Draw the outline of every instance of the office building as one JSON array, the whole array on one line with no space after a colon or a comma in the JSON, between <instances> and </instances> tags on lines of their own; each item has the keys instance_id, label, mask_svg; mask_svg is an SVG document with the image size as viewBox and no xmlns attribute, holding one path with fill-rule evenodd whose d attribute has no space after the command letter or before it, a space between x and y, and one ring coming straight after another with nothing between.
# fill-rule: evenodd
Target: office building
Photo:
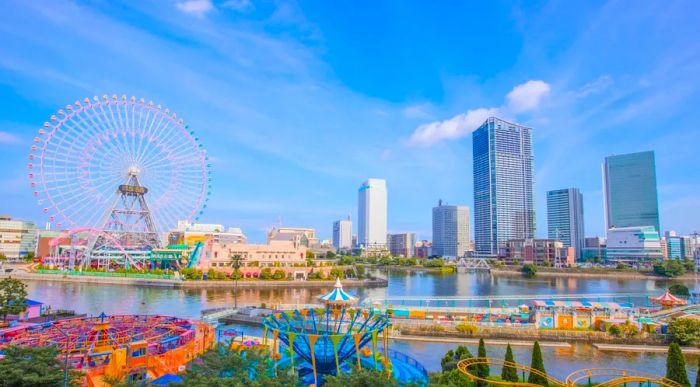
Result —
<instances>
[{"instance_id":1,"label":"office building","mask_svg":"<svg viewBox=\"0 0 700 387\"><path fill-rule=\"evenodd\" d=\"M451 206L439 199L438 206L432 209L432 231L433 235L432 254L443 257L463 257L470 249L469 207L463 206Z\"/></svg>"},{"instance_id":2,"label":"office building","mask_svg":"<svg viewBox=\"0 0 700 387\"><path fill-rule=\"evenodd\" d=\"M33 222L18 220L14 220L8 216L0 216L0 254L2 254L10 261L16 261L27 256L30 253L34 254L37 244L37 229Z\"/></svg>"},{"instance_id":3,"label":"office building","mask_svg":"<svg viewBox=\"0 0 700 387\"><path fill-rule=\"evenodd\" d=\"M654 151L610 156L606 158L603 164L603 183L606 225L606 229L632 227L653 226L660 233L658 202Z\"/></svg>"},{"instance_id":4,"label":"office building","mask_svg":"<svg viewBox=\"0 0 700 387\"><path fill-rule=\"evenodd\" d=\"M348 219L344 219L340 220L334 222L333 227L333 236L332 243L335 248L338 252L344 251L348 251L352 250L353 244L352 226L352 222L348 216Z\"/></svg>"},{"instance_id":5,"label":"office building","mask_svg":"<svg viewBox=\"0 0 700 387\"><path fill-rule=\"evenodd\" d=\"M547 204L548 238L562 241L565 247L573 247L577 258L581 260L583 247L585 243L585 237L583 207L583 198L578 188L570 188L566 189L553 190L547 192Z\"/></svg>"},{"instance_id":6,"label":"office building","mask_svg":"<svg viewBox=\"0 0 700 387\"><path fill-rule=\"evenodd\" d=\"M506 241L516 239L533 239L535 234L535 210L533 202L533 162L531 129L523 126L491 117L472 133L473 149L474 207L476 251L481 254L496 255L500 246L504 245Z\"/></svg>"},{"instance_id":7,"label":"office building","mask_svg":"<svg viewBox=\"0 0 700 387\"><path fill-rule=\"evenodd\" d=\"M586 237L584 242L584 246L582 250L582 259L587 260L598 260L604 262L607 258L606 243L606 239L601 237L595 236L597 237Z\"/></svg>"},{"instance_id":8,"label":"office building","mask_svg":"<svg viewBox=\"0 0 700 387\"><path fill-rule=\"evenodd\" d=\"M683 238L678 235L676 231L670 230L672 231L666 231L663 241L662 249L664 253L664 258L671 259L684 259L685 255L683 243Z\"/></svg>"},{"instance_id":9,"label":"office building","mask_svg":"<svg viewBox=\"0 0 700 387\"><path fill-rule=\"evenodd\" d=\"M385 180L371 178L364 182L359 189L358 196L358 244L368 251L379 251L386 250L387 246L387 190Z\"/></svg>"},{"instance_id":10,"label":"office building","mask_svg":"<svg viewBox=\"0 0 700 387\"><path fill-rule=\"evenodd\" d=\"M416 257L421 258L428 258L432 256L433 256L432 251L432 242L431 242L427 240L423 240L415 243L414 253Z\"/></svg>"},{"instance_id":11,"label":"office building","mask_svg":"<svg viewBox=\"0 0 700 387\"><path fill-rule=\"evenodd\" d=\"M415 239L416 241L415 233L400 233L396 234L389 234L388 237L389 250L391 255L409 258L415 256L414 250L415 246Z\"/></svg>"},{"instance_id":12,"label":"office building","mask_svg":"<svg viewBox=\"0 0 700 387\"><path fill-rule=\"evenodd\" d=\"M508 264L524 264L549 265L554 266L558 263L564 266L574 265L575 259L574 247L565 247L562 241L550 239L529 239L507 240L499 252L499 259L503 260Z\"/></svg>"},{"instance_id":13,"label":"office building","mask_svg":"<svg viewBox=\"0 0 700 387\"><path fill-rule=\"evenodd\" d=\"M612 228L607 231L607 244L606 248L608 260L621 262L636 263L640 261L648 261L663 258L661 239L654 226L638 226L634 227L630 227Z\"/></svg>"}]
</instances>

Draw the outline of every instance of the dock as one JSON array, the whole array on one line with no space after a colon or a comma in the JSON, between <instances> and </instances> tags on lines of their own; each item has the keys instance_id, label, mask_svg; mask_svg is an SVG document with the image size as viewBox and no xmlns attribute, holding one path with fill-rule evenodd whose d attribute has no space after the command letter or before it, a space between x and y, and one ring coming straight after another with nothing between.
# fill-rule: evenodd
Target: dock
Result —
<instances>
[{"instance_id":1,"label":"dock","mask_svg":"<svg viewBox=\"0 0 700 387\"><path fill-rule=\"evenodd\" d=\"M645 352L650 353L666 353L668 350L668 346L639 345L610 344L594 343L593 345L597 350L602 351L625 352L632 352L641 353ZM686 355L690 354L695 355L700 355L700 348L692 347L682 347L682 352Z\"/></svg>"}]
</instances>

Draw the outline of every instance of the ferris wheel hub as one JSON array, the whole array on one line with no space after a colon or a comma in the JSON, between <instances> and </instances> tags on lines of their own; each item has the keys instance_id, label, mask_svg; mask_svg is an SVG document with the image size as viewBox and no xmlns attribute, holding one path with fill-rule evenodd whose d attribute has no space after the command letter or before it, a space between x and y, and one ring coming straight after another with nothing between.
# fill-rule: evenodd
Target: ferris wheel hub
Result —
<instances>
[{"instance_id":1,"label":"ferris wheel hub","mask_svg":"<svg viewBox=\"0 0 700 387\"><path fill-rule=\"evenodd\" d=\"M130 166L128 170L128 175L131 176L135 176L139 175L141 171L139 170L141 169L136 166Z\"/></svg>"}]
</instances>

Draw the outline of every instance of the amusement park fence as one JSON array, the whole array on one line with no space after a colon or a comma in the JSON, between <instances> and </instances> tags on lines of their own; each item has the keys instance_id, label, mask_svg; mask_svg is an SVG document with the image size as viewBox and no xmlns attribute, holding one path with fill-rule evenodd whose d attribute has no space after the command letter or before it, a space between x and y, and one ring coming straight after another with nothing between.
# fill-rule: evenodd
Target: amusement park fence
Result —
<instances>
[{"instance_id":1,"label":"amusement park fence","mask_svg":"<svg viewBox=\"0 0 700 387\"><path fill-rule=\"evenodd\" d=\"M152 279L174 279L173 275L162 274L160 275L156 274L140 273L128 273L106 272L93 272L71 271L50 270L44 269L36 270L36 272L44 274L54 274L67 275L84 276L107 277L125 277L129 278Z\"/></svg>"}]
</instances>

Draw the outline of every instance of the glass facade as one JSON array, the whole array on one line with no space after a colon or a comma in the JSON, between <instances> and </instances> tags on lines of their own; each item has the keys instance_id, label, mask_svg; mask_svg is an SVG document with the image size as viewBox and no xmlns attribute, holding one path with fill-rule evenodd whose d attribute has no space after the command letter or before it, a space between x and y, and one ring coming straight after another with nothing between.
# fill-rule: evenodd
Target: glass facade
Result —
<instances>
[{"instance_id":1,"label":"glass facade","mask_svg":"<svg viewBox=\"0 0 700 387\"><path fill-rule=\"evenodd\" d=\"M507 240L534 238L535 230L535 213L533 201L533 163L531 129L520 125L508 122L491 116L472 134L473 142L475 237L475 245L477 253L493 255L497 254L499 247L503 247Z\"/></svg>"},{"instance_id":2,"label":"glass facade","mask_svg":"<svg viewBox=\"0 0 700 387\"><path fill-rule=\"evenodd\" d=\"M582 259L582 251L585 241L585 235L583 215L583 199L579 189L575 188L547 191L547 203L548 237L551 239L562 241L565 247L573 247L577 259Z\"/></svg>"},{"instance_id":3,"label":"glass facade","mask_svg":"<svg viewBox=\"0 0 700 387\"><path fill-rule=\"evenodd\" d=\"M433 238L432 253L437 256L444 257L463 257L469 250L470 245L469 214L469 209L465 206L456 206L448 205L440 201L437 207L433 207L432 212L432 228Z\"/></svg>"},{"instance_id":4,"label":"glass facade","mask_svg":"<svg viewBox=\"0 0 700 387\"><path fill-rule=\"evenodd\" d=\"M659 233L660 231L654 151L643 152L621 155L610 156L606 158L603 164L604 192L606 223L608 229L616 227L654 226Z\"/></svg>"}]
</instances>

